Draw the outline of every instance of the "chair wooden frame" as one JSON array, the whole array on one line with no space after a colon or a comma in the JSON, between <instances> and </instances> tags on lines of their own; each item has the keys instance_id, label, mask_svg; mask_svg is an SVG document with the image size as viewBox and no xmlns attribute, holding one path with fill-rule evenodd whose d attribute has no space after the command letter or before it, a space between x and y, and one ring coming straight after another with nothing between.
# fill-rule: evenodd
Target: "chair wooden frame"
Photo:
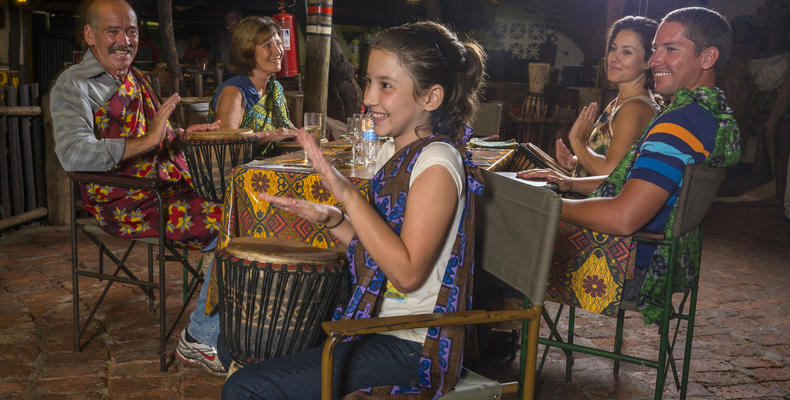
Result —
<instances>
[{"instance_id":1,"label":"chair wooden frame","mask_svg":"<svg viewBox=\"0 0 790 400\"><path fill-rule=\"evenodd\" d=\"M688 291L684 291L676 312L672 300L673 292L672 288L677 262L680 236L697 227L698 241L702 244L703 220L726 173L725 168L716 168L700 165L689 165L684 169L683 184L676 205L677 210L674 224L668 237L661 233L639 232L633 235L634 241L670 246L670 257L667 263L667 280L664 295L661 321L659 323L659 348L658 359L650 359L626 355L621 353L625 310L635 310L634 305L624 302L618 312L615 336L614 350L610 351L573 344L575 307L570 307L568 315L568 336L564 340L556 328L557 323L562 314L563 304L559 307L555 317L551 318L544 309L543 316L551 332L549 338L540 338L539 342L545 346L540 365L537 370L542 369L549 347L561 348L566 357L566 381L570 381L573 362L573 351L614 359L613 373L618 376L620 360L656 369L657 373L654 395L655 400L661 399L667 374L671 368L676 386L680 392L680 399L686 398L698 289L698 282ZM682 372L679 378L674 353L675 344L679 333L681 321L686 321L686 333ZM672 321L677 319L673 332L670 331ZM683 312L688 300L688 312ZM697 267L700 267L700 260L695 260Z\"/></svg>"},{"instance_id":2,"label":"chair wooden frame","mask_svg":"<svg viewBox=\"0 0 790 400\"><path fill-rule=\"evenodd\" d=\"M561 203L559 195L544 187L538 188L512 178L488 171L483 171L485 179L485 196L479 208L478 223L479 241L478 260L486 271L506 282L525 295L525 308L517 310L477 310L392 317L324 322L322 326L328 337L324 343L322 362L322 400L331 400L333 354L335 346L346 337L405 329L422 328L434 326L467 325L523 320L523 331L528 335L523 335L519 384L515 382L500 384L501 393L520 393L521 399L533 399L534 393L538 338L540 323ZM451 397L455 390L442 397Z\"/></svg>"},{"instance_id":3,"label":"chair wooden frame","mask_svg":"<svg viewBox=\"0 0 790 400\"><path fill-rule=\"evenodd\" d=\"M163 182L152 179L122 176L111 173L77 172L66 172L70 180L71 234L73 297L74 343L75 352L81 352L80 339L113 283L118 282L139 286L148 298L150 312L154 312L154 289L160 292L159 312L160 322L160 370L167 371L166 348L167 341L183 315L202 278L201 265L194 269L189 262L187 251L176 243L165 239L165 219L166 211L162 196ZM80 197L79 183L90 183L135 189L150 190L156 194L159 208L159 227L158 238L129 239L129 244L120 258L107 248L98 236L102 235L113 236L101 231L94 219L77 219L76 204ZM175 320L168 327L167 323L165 261L176 261L183 265L183 304ZM92 308L85 322L80 324L79 299L79 276L89 277L108 281L101 295ZM90 271L79 267L77 234L79 228L99 249L99 259L98 272ZM141 243L147 246L148 254L148 272L146 280L138 278L125 265L127 258L137 243ZM153 282L153 248L158 246L159 282ZM104 272L104 259L106 255L117 267L112 274ZM127 277L118 276L122 270Z\"/></svg>"}]
</instances>

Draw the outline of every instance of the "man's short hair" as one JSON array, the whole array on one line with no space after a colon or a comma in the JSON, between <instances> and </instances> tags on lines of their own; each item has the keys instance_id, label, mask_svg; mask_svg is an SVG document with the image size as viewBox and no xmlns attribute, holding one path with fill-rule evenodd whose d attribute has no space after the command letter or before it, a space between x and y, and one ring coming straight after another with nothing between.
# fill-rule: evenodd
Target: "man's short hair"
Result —
<instances>
[{"instance_id":1,"label":"man's short hair","mask_svg":"<svg viewBox=\"0 0 790 400\"><path fill-rule=\"evenodd\" d=\"M724 67L731 53L732 41L732 30L727 20L720 14L713 10L701 7L688 7L672 11L663 18L661 22L677 22L681 24L685 27L685 36L695 44L695 53L698 55L707 48L712 47L716 47L719 52L719 56L714 66L715 72L720 73Z\"/></svg>"}]
</instances>

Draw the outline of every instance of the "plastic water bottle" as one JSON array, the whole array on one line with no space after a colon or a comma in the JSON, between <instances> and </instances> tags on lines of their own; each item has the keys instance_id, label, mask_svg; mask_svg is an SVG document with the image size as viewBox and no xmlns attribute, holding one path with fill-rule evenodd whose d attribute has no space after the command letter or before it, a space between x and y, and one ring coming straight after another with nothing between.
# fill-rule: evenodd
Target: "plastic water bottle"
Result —
<instances>
[{"instance_id":1,"label":"plastic water bottle","mask_svg":"<svg viewBox=\"0 0 790 400\"><path fill-rule=\"evenodd\" d=\"M374 130L374 125L372 115L366 113L362 121L362 133L363 138L360 151L360 161L367 167L375 165L379 148L379 139Z\"/></svg>"}]
</instances>

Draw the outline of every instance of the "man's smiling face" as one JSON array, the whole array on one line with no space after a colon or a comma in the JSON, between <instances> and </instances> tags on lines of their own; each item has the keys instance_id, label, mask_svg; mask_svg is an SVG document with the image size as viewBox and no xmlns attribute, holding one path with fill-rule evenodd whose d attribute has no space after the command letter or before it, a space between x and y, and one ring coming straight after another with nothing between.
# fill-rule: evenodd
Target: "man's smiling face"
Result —
<instances>
[{"instance_id":1,"label":"man's smiling face","mask_svg":"<svg viewBox=\"0 0 790 400\"><path fill-rule=\"evenodd\" d=\"M695 44L685 36L685 26L678 22L664 22L659 27L653 43L654 53L649 61L649 66L652 71L655 82L655 91L666 96L670 95L682 89L693 89L701 85L704 80L703 75L703 63L704 51L696 55Z\"/></svg>"},{"instance_id":2,"label":"man's smiling face","mask_svg":"<svg viewBox=\"0 0 790 400\"><path fill-rule=\"evenodd\" d=\"M107 71L117 77L125 76L136 54L139 40L136 14L126 2L104 2L96 6L99 7L96 26L86 25L84 33L86 43L91 46L93 54Z\"/></svg>"}]
</instances>

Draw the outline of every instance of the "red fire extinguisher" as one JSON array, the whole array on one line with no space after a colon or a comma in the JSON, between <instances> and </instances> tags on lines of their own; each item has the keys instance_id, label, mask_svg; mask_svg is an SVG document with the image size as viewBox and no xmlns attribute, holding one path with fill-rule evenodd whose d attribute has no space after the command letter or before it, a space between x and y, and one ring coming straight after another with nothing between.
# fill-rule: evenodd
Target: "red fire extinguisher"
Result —
<instances>
[{"instance_id":1,"label":"red fire extinguisher","mask_svg":"<svg viewBox=\"0 0 790 400\"><path fill-rule=\"evenodd\" d=\"M281 69L277 74L277 78L290 78L299 73L297 42L294 15L285 12L284 1L280 0L280 12L272 17L282 28L282 38L284 53L282 59Z\"/></svg>"}]
</instances>

